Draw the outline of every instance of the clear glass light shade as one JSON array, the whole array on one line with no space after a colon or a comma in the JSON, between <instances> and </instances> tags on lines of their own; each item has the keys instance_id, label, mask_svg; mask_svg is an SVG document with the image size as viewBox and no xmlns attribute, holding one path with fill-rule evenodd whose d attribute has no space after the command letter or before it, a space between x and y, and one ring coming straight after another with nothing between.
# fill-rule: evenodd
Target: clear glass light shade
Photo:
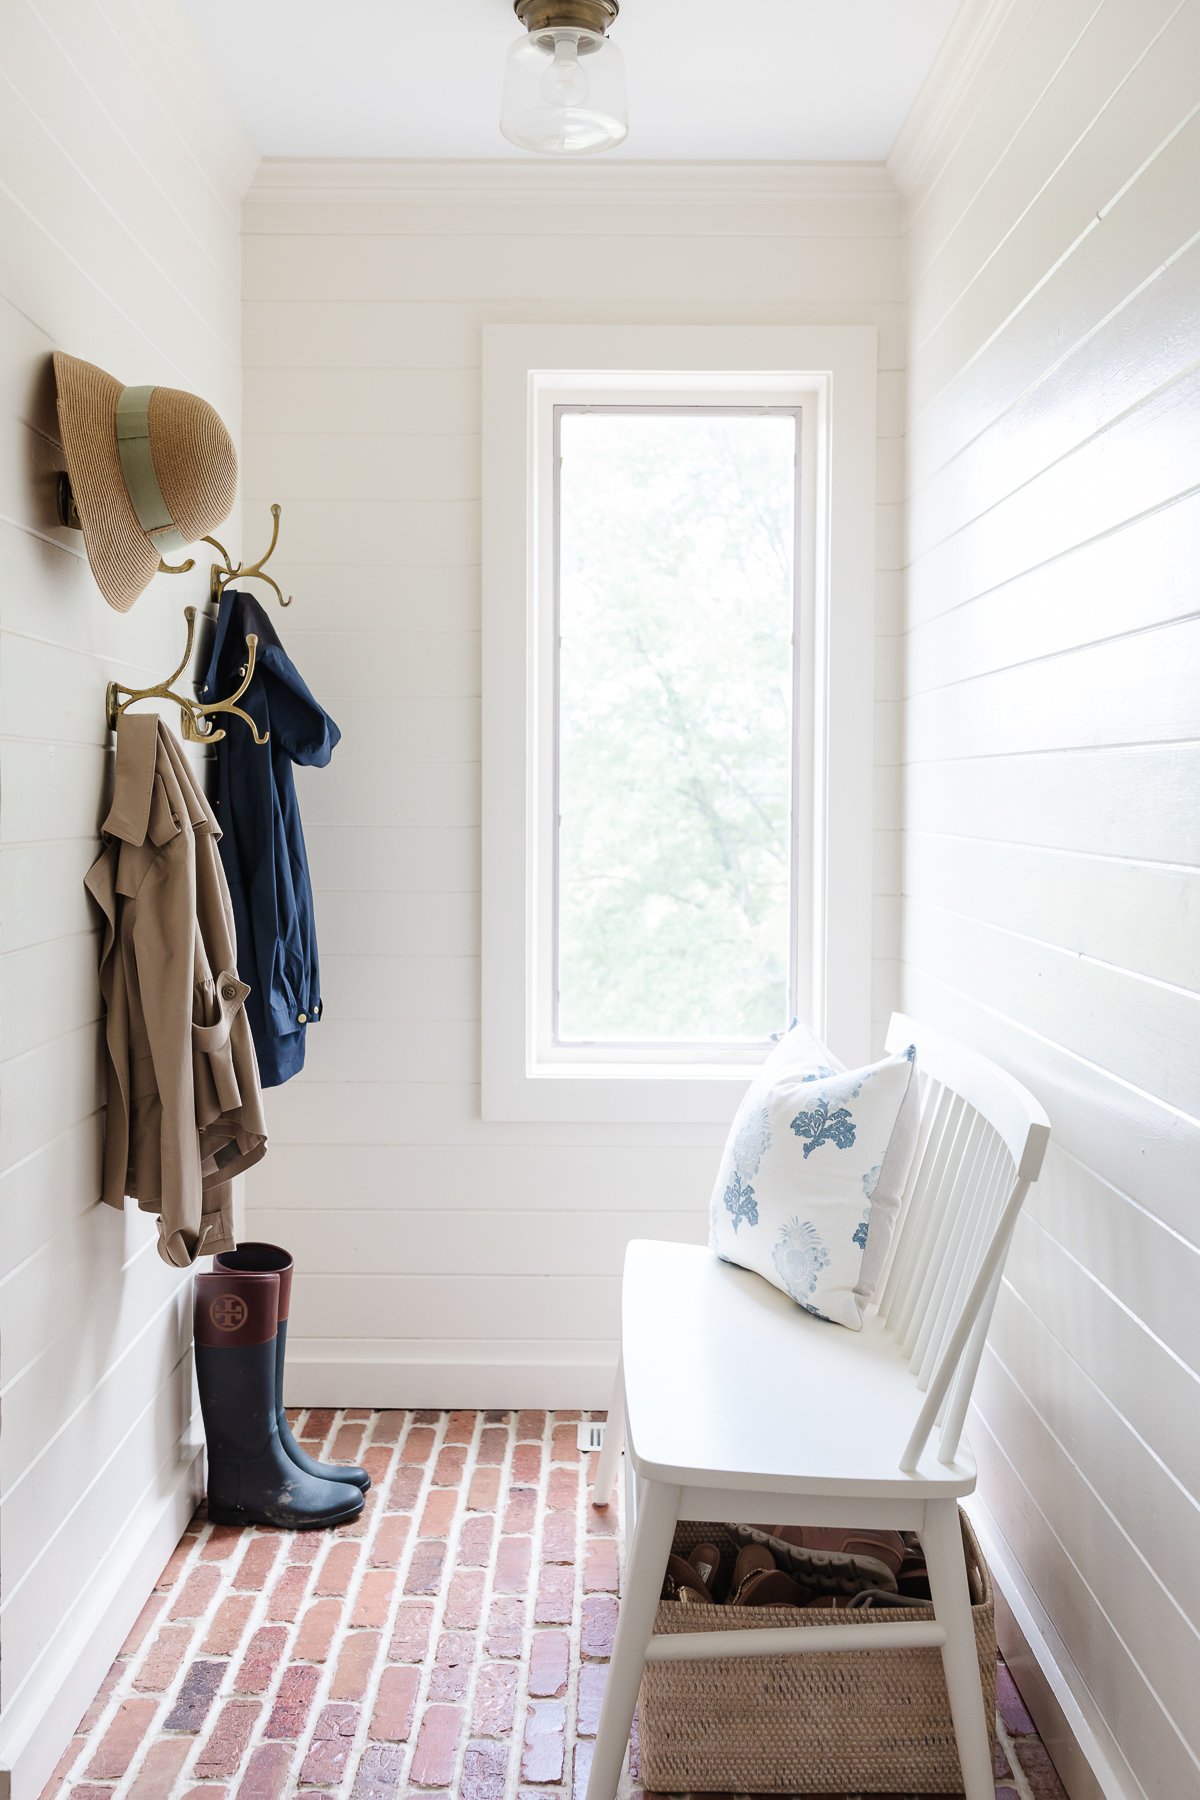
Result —
<instances>
[{"instance_id":1,"label":"clear glass light shade","mask_svg":"<svg viewBox=\"0 0 1200 1800\"><path fill-rule=\"evenodd\" d=\"M523 35L508 52L501 110L501 131L508 140L523 148L550 155L588 155L613 147L627 137L628 123L624 65L620 51L606 36L579 28L556 28Z\"/></svg>"}]
</instances>

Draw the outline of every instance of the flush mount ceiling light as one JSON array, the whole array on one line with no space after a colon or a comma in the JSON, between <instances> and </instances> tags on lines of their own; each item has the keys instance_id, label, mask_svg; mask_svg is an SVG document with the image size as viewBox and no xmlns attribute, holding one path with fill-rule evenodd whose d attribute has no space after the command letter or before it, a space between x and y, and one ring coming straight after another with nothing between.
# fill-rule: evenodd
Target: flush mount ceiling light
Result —
<instances>
[{"instance_id":1,"label":"flush mount ceiling light","mask_svg":"<svg viewBox=\"0 0 1200 1800\"><path fill-rule=\"evenodd\" d=\"M614 147L627 137L628 123L623 58L606 34L619 12L619 0L515 0L514 9L526 32L508 51L501 111L501 131L508 140L522 148L550 155L589 155Z\"/></svg>"}]
</instances>

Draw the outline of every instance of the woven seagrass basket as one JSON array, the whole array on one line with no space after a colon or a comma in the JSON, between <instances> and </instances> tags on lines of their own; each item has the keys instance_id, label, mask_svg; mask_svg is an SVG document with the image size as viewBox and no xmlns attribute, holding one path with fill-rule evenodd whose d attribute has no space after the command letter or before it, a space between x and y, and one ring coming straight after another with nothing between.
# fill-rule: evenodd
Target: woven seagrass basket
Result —
<instances>
[{"instance_id":1,"label":"woven seagrass basket","mask_svg":"<svg viewBox=\"0 0 1200 1800\"><path fill-rule=\"evenodd\" d=\"M962 1782L939 1649L896 1650L647 1664L638 1703L641 1780L645 1789L668 1793L716 1791L765 1794L962 1793ZM933 1606L854 1612L717 1605L687 1607L665 1600L658 1609L654 1631L665 1634L802 1625L816 1630L833 1623L933 1620ZM984 1704L994 1742L996 1645L993 1595L988 1572L969 1522L960 1511ZM727 1569L738 1547L727 1525L680 1521L673 1548L685 1557L700 1541L717 1544Z\"/></svg>"}]
</instances>

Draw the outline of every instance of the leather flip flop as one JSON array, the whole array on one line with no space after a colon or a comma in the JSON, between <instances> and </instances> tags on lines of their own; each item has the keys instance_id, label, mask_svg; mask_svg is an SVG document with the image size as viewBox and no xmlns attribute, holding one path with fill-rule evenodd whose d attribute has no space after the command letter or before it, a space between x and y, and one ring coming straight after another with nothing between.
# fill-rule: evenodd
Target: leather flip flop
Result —
<instances>
[{"instance_id":1,"label":"leather flip flop","mask_svg":"<svg viewBox=\"0 0 1200 1800\"><path fill-rule=\"evenodd\" d=\"M731 1603L743 1606L784 1606L803 1607L810 1601L810 1593L784 1571L775 1568L753 1571L748 1574Z\"/></svg>"},{"instance_id":2,"label":"leather flip flop","mask_svg":"<svg viewBox=\"0 0 1200 1800\"><path fill-rule=\"evenodd\" d=\"M726 1597L726 1604L739 1604L744 1585L757 1574L777 1571L777 1564L770 1550L758 1544L747 1544L739 1551L735 1562L729 1591Z\"/></svg>"},{"instance_id":3,"label":"leather flip flop","mask_svg":"<svg viewBox=\"0 0 1200 1800\"><path fill-rule=\"evenodd\" d=\"M712 1544L702 1544L694 1548L687 1559L673 1553L668 1560L661 1597L682 1599L686 1590L692 1602L716 1603L710 1583L719 1571L720 1551Z\"/></svg>"},{"instance_id":4,"label":"leather flip flop","mask_svg":"<svg viewBox=\"0 0 1200 1800\"><path fill-rule=\"evenodd\" d=\"M710 1602L713 1598L706 1585L690 1562L674 1553L668 1559L662 1590L662 1598L677 1599L685 1588L691 1591L700 1593L701 1597Z\"/></svg>"},{"instance_id":5,"label":"leather flip flop","mask_svg":"<svg viewBox=\"0 0 1200 1800\"><path fill-rule=\"evenodd\" d=\"M706 1589L711 1592L715 1591L720 1568L721 1553L717 1546L706 1542L693 1547L687 1559L700 1578Z\"/></svg>"}]
</instances>

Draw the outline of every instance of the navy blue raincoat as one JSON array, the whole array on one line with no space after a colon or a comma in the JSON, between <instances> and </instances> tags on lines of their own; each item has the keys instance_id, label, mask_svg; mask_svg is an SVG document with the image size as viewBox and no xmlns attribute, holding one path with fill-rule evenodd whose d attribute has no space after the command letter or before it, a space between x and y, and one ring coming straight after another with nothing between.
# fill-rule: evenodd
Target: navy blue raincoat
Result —
<instances>
[{"instance_id":1,"label":"navy blue raincoat","mask_svg":"<svg viewBox=\"0 0 1200 1800\"><path fill-rule=\"evenodd\" d=\"M322 1005L312 889L292 768L293 763L326 766L341 735L338 727L315 699L284 650L269 615L251 595L227 588L222 596L210 661L201 678L200 700L207 701L232 694L242 678L248 633L258 633L254 678L240 704L270 737L268 746L257 746L248 728L233 716L224 722L227 736L214 748L217 762L217 816L222 832L220 851L233 905L239 974L251 986L246 1005L263 1087L282 1084L304 1066L306 1026L321 1019Z\"/></svg>"}]
</instances>

